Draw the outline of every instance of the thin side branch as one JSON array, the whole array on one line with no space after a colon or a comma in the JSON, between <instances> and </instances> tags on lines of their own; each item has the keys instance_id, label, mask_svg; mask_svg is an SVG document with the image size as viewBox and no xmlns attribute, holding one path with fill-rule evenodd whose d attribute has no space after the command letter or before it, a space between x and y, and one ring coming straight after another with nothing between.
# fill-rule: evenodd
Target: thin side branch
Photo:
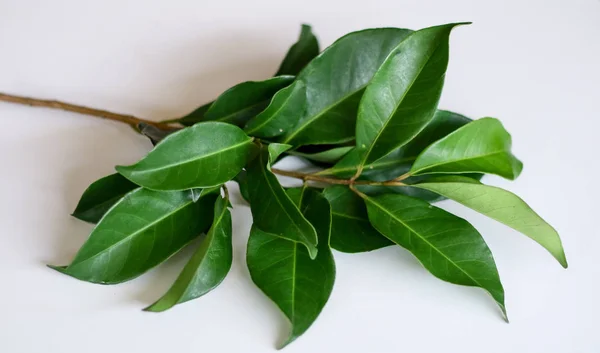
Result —
<instances>
[{"instance_id":1,"label":"thin side branch","mask_svg":"<svg viewBox=\"0 0 600 353\"><path fill-rule=\"evenodd\" d=\"M46 100L20 96L7 94L0 92L0 101L8 102L18 104L39 107L43 107L67 111L106 119L121 122L135 127L140 123L145 123L161 129L172 129L172 126L162 123L155 122L129 115L120 114L107 111L63 102L55 100Z\"/></svg>"},{"instance_id":2,"label":"thin side branch","mask_svg":"<svg viewBox=\"0 0 600 353\"><path fill-rule=\"evenodd\" d=\"M276 174L289 177L300 179L304 181L315 181L327 183L329 184L346 185L352 186L357 185L384 186L404 186L407 184L394 180L380 182L359 180L347 179L340 179L320 176L318 175L293 171L287 171L274 168L271 168L271 171Z\"/></svg>"}]
</instances>

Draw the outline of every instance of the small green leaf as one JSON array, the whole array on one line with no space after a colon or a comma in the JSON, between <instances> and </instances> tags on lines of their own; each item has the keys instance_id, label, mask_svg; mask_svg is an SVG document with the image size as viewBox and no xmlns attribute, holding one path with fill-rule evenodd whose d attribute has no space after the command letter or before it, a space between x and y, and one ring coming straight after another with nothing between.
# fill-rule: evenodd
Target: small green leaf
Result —
<instances>
[{"instance_id":1,"label":"small green leaf","mask_svg":"<svg viewBox=\"0 0 600 353\"><path fill-rule=\"evenodd\" d=\"M355 147L349 146L343 146L341 147L335 147L321 152L311 153L306 153L295 151L290 152L289 154L305 158L311 161L326 163L334 163L338 161Z\"/></svg>"},{"instance_id":2,"label":"small green leaf","mask_svg":"<svg viewBox=\"0 0 600 353\"><path fill-rule=\"evenodd\" d=\"M89 238L77 253L73 261L62 272L78 279L94 283L113 284L133 279L166 260L207 229L213 218L213 206L216 194L209 194L194 204L189 191L167 192L159 192L138 188L128 194L110 209L93 230Z\"/></svg>"},{"instance_id":3,"label":"small green leaf","mask_svg":"<svg viewBox=\"0 0 600 353\"><path fill-rule=\"evenodd\" d=\"M218 197L214 207L214 219L209 232L180 274L170 289L155 303L145 309L146 311L159 312L169 309L175 305L197 298L209 292L221 283L231 268L232 260L232 224L230 211L228 207L228 199Z\"/></svg>"},{"instance_id":4,"label":"small green leaf","mask_svg":"<svg viewBox=\"0 0 600 353\"><path fill-rule=\"evenodd\" d=\"M297 77L297 81L302 81L306 87L306 103L282 100L282 105L288 105L281 112L286 115L295 110L302 114L293 128L289 129L280 138L280 142L296 146L314 144L335 144L354 140L357 108L365 87L391 50L411 32L407 29L379 28L351 33L339 39L308 64ZM272 110L277 112L278 107L272 106ZM275 116L272 121L280 121Z\"/></svg>"},{"instance_id":5,"label":"small green leaf","mask_svg":"<svg viewBox=\"0 0 600 353\"><path fill-rule=\"evenodd\" d=\"M248 120L252 118L266 108L275 93L285 87L291 84L294 79L294 76L278 76L262 81L250 81L241 83L229 89L220 95L204 114L202 121L216 121L225 122L240 126L244 126Z\"/></svg>"},{"instance_id":6,"label":"small green leaf","mask_svg":"<svg viewBox=\"0 0 600 353\"><path fill-rule=\"evenodd\" d=\"M330 296L335 278L335 263L328 243L330 230L331 218L330 206L322 196L313 190L305 190L303 195L299 195L304 191L293 189L288 191L293 199L298 200L305 216L316 228L319 239L319 248L318 255L313 259L304 247L298 246L298 243L287 240L278 236L261 231L256 225L253 226L248 240L247 255L247 265L253 281L281 310L291 323L292 327L288 337L281 347L285 346L293 341L305 332L314 322L322 310Z\"/></svg>"},{"instance_id":7,"label":"small green leaf","mask_svg":"<svg viewBox=\"0 0 600 353\"><path fill-rule=\"evenodd\" d=\"M370 251L394 244L372 227L369 221L366 207L362 199L345 186L338 185L328 187L323 191L323 195L330 203L332 210L332 216L331 237L330 241L331 247L339 251L350 253L354 253Z\"/></svg>"},{"instance_id":8,"label":"small green leaf","mask_svg":"<svg viewBox=\"0 0 600 353\"><path fill-rule=\"evenodd\" d=\"M144 158L132 166L120 166L116 168L119 173L135 183L146 188L154 190L180 190L218 186L230 180L241 171L246 163L253 148L252 140L239 128L233 125L219 122L208 122L197 124L177 132L169 136L158 145Z\"/></svg>"},{"instance_id":9,"label":"small green leaf","mask_svg":"<svg viewBox=\"0 0 600 353\"><path fill-rule=\"evenodd\" d=\"M401 195L388 194L374 197L363 196L366 203L370 221L377 230L394 242L410 251L433 275L445 281L456 284L479 287L490 293L497 303L506 317L506 312L504 302L504 292L491 251L477 230L469 223L463 219L451 214L424 201Z\"/></svg>"},{"instance_id":10,"label":"small green leaf","mask_svg":"<svg viewBox=\"0 0 600 353\"><path fill-rule=\"evenodd\" d=\"M283 61L276 75L296 75L315 57L319 54L319 44L317 39L313 33L310 25L302 24L300 35L297 42L290 48Z\"/></svg>"},{"instance_id":11,"label":"small green leaf","mask_svg":"<svg viewBox=\"0 0 600 353\"><path fill-rule=\"evenodd\" d=\"M437 180L439 182L430 182L413 185L416 187L426 189L458 202L470 208L502 223L526 235L547 249L559 262L566 269L568 265L563 247L558 232L529 207L522 199L510 192L500 188L481 184L473 180L464 179Z\"/></svg>"},{"instance_id":12,"label":"small green leaf","mask_svg":"<svg viewBox=\"0 0 600 353\"><path fill-rule=\"evenodd\" d=\"M497 119L491 118L484 118L472 122L455 131L444 138L434 143L421 153L413 165L410 172L414 175L437 173L486 173L495 174L511 180L515 179L521 172L523 165L511 152L511 136Z\"/></svg>"},{"instance_id":13,"label":"small green leaf","mask_svg":"<svg viewBox=\"0 0 600 353\"><path fill-rule=\"evenodd\" d=\"M356 128L356 143L361 161L360 167L373 162L407 143L413 138L433 119L442 90L448 62L449 35L452 29L459 24L449 24L423 29L412 33L394 49L375 74L365 91L359 107Z\"/></svg>"},{"instance_id":14,"label":"small green leaf","mask_svg":"<svg viewBox=\"0 0 600 353\"><path fill-rule=\"evenodd\" d=\"M317 253L317 246L318 239L315 229L303 215L285 192L275 176L270 170L270 161L274 159L289 146L270 144L267 152L264 147L260 154L247 166L247 174L248 192L251 202L251 208L254 226L262 231L276 235L285 239L303 244L308 250L313 259Z\"/></svg>"},{"instance_id":15,"label":"small green leaf","mask_svg":"<svg viewBox=\"0 0 600 353\"><path fill-rule=\"evenodd\" d=\"M131 191L139 187L118 173L109 175L98 180L91 184L84 192L72 216L84 221L92 223L97 223L112 206L116 203L124 196Z\"/></svg>"}]
</instances>

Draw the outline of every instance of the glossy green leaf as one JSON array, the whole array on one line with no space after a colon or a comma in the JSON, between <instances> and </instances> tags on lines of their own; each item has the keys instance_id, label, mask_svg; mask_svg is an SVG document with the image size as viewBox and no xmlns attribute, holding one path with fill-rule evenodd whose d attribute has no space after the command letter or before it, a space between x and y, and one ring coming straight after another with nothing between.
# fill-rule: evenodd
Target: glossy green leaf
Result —
<instances>
[{"instance_id":1,"label":"glossy green leaf","mask_svg":"<svg viewBox=\"0 0 600 353\"><path fill-rule=\"evenodd\" d=\"M274 94L283 88L291 84L294 79L294 76L278 76L262 81L250 81L241 83L229 89L219 96L204 114L202 121L216 121L225 122L240 126L244 126L248 120L252 118L266 108Z\"/></svg>"},{"instance_id":2,"label":"glossy green leaf","mask_svg":"<svg viewBox=\"0 0 600 353\"><path fill-rule=\"evenodd\" d=\"M321 152L311 153L306 153L295 151L288 152L290 154L296 156L302 157L311 161L326 163L334 163L338 161L351 151L355 147L351 146L343 146L341 147L335 147Z\"/></svg>"},{"instance_id":3,"label":"glossy green leaf","mask_svg":"<svg viewBox=\"0 0 600 353\"><path fill-rule=\"evenodd\" d=\"M319 44L317 39L313 33L310 25L302 24L300 35L297 42L290 48L283 61L276 75L296 75L315 57L319 54Z\"/></svg>"},{"instance_id":4,"label":"glossy green leaf","mask_svg":"<svg viewBox=\"0 0 600 353\"><path fill-rule=\"evenodd\" d=\"M308 189L304 191L305 195L299 195L302 191L298 189L293 189L288 191L293 199L297 200L306 218L310 220L316 229L319 237L319 249L317 257L312 259L306 249L295 242L262 231L254 225L248 240L247 255L247 265L253 281L281 310L291 323L292 327L289 335L281 347L290 343L305 332L317 318L328 300L332 290L335 278L335 263L328 244L331 219L330 206L322 196L313 190Z\"/></svg>"},{"instance_id":5,"label":"glossy green leaf","mask_svg":"<svg viewBox=\"0 0 600 353\"><path fill-rule=\"evenodd\" d=\"M195 124L204 120L204 116L205 114L213 103L212 101L201 106L185 116L181 118L164 121L165 122L177 122L185 126L191 126Z\"/></svg>"},{"instance_id":6,"label":"glossy green leaf","mask_svg":"<svg viewBox=\"0 0 600 353\"><path fill-rule=\"evenodd\" d=\"M182 130L169 136L159 144L144 158L134 165L128 166L120 166L116 168L119 173L135 183L146 188L154 190L180 190L218 186L230 180L241 171L248 159L253 149L252 139L245 134L241 129L233 125L219 122L208 122L197 124Z\"/></svg>"},{"instance_id":7,"label":"glossy green leaf","mask_svg":"<svg viewBox=\"0 0 600 353\"><path fill-rule=\"evenodd\" d=\"M504 292L491 251L477 230L468 222L439 208L431 205L424 201L401 195L388 194L374 197L364 197L371 223L378 231L394 242L410 251L434 276L451 283L482 288L491 294L505 315Z\"/></svg>"},{"instance_id":8,"label":"glossy green leaf","mask_svg":"<svg viewBox=\"0 0 600 353\"><path fill-rule=\"evenodd\" d=\"M415 187L422 188L439 194L456 201L470 208L502 223L526 235L547 249L559 262L565 269L568 265L563 247L558 232L529 207L521 198L506 190L496 187L481 184L473 180L450 179L437 182L431 182L416 184Z\"/></svg>"},{"instance_id":9,"label":"glossy green leaf","mask_svg":"<svg viewBox=\"0 0 600 353\"><path fill-rule=\"evenodd\" d=\"M92 223L97 223L112 206L116 203L124 196L131 191L139 187L138 186L119 174L111 174L96 181L89 186L82 195L76 208L72 215L81 220Z\"/></svg>"},{"instance_id":10,"label":"glossy green leaf","mask_svg":"<svg viewBox=\"0 0 600 353\"><path fill-rule=\"evenodd\" d=\"M317 234L314 228L289 197L275 176L270 170L270 163L289 146L284 145L270 144L267 150L263 149L259 154L247 167L247 174L248 194L251 201L251 210L255 227L265 232L270 233L291 241L303 244L313 258L317 255Z\"/></svg>"},{"instance_id":11,"label":"glossy green leaf","mask_svg":"<svg viewBox=\"0 0 600 353\"><path fill-rule=\"evenodd\" d=\"M282 101L282 105L288 105L280 110L287 113L295 110L302 113L295 126L280 137L280 142L296 146L312 144L334 144L354 140L357 108L365 87L391 50L411 32L405 29L381 28L367 30L351 33L339 39L308 64L297 77L297 81L302 81L306 87L306 100L305 104L299 104L294 101ZM273 117L272 121L279 122L284 119ZM270 109L278 110L275 106Z\"/></svg>"},{"instance_id":12,"label":"glossy green leaf","mask_svg":"<svg viewBox=\"0 0 600 353\"><path fill-rule=\"evenodd\" d=\"M255 117L249 120L244 130L250 135L263 138L269 138L279 136L293 128L303 114L305 108L306 96L306 88L303 81L295 81L294 83L276 93L267 108Z\"/></svg>"},{"instance_id":13,"label":"glossy green leaf","mask_svg":"<svg viewBox=\"0 0 600 353\"><path fill-rule=\"evenodd\" d=\"M214 207L214 219L210 230L205 237L170 289L155 303L144 310L149 311L160 312L187 301L195 299L209 292L220 284L230 270L233 256L232 241L232 222L228 199L218 197Z\"/></svg>"},{"instance_id":14,"label":"glossy green leaf","mask_svg":"<svg viewBox=\"0 0 600 353\"><path fill-rule=\"evenodd\" d=\"M404 145L417 135L433 119L442 90L449 57L449 38L451 30L459 24L449 24L423 29L412 33L394 49L376 73L366 89L358 111L358 117L356 127L356 145L361 162L359 170L366 164L371 163Z\"/></svg>"},{"instance_id":15,"label":"glossy green leaf","mask_svg":"<svg viewBox=\"0 0 600 353\"><path fill-rule=\"evenodd\" d=\"M328 187L323 192L323 196L329 201L332 211L331 237L330 241L331 247L339 251L351 253L370 251L394 244L372 227L369 220L366 207L362 199L353 192L346 186L337 185Z\"/></svg>"},{"instance_id":16,"label":"glossy green leaf","mask_svg":"<svg viewBox=\"0 0 600 353\"><path fill-rule=\"evenodd\" d=\"M209 194L194 204L189 191L160 192L139 188L128 194L112 207L96 226L88 239L78 252L71 264L66 267L53 267L61 272L84 281L105 284L115 284L135 278L164 261L175 253L208 228L213 218L213 206L216 194Z\"/></svg>"},{"instance_id":17,"label":"glossy green leaf","mask_svg":"<svg viewBox=\"0 0 600 353\"><path fill-rule=\"evenodd\" d=\"M491 118L484 118L472 122L455 131L444 138L434 143L421 153L413 165L410 172L414 175L437 173L467 173L471 172L495 174L511 180L516 178L521 172L523 165L511 152L511 136L497 119Z\"/></svg>"}]
</instances>

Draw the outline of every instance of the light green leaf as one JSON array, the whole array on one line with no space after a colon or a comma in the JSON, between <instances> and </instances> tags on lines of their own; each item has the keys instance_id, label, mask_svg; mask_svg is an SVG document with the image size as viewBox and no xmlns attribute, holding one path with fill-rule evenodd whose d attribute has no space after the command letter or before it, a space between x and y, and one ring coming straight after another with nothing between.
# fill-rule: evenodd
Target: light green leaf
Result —
<instances>
[{"instance_id":1,"label":"light green leaf","mask_svg":"<svg viewBox=\"0 0 600 353\"><path fill-rule=\"evenodd\" d=\"M81 220L92 223L97 223L108 210L124 196L131 191L139 187L138 186L119 174L111 174L96 181L87 188L81 197L75 210L72 215Z\"/></svg>"},{"instance_id":2,"label":"light green leaf","mask_svg":"<svg viewBox=\"0 0 600 353\"><path fill-rule=\"evenodd\" d=\"M511 136L497 119L491 118L484 118L472 122L455 131L444 138L434 143L420 154L409 172L414 175L437 173L486 173L495 174L511 180L516 178L521 172L523 165L511 152Z\"/></svg>"},{"instance_id":3,"label":"light green leaf","mask_svg":"<svg viewBox=\"0 0 600 353\"><path fill-rule=\"evenodd\" d=\"M299 202L299 206L316 229L319 237L319 249L317 257L312 259L307 250L296 243L272 234L261 231L254 225L248 240L247 255L247 265L253 281L281 310L291 323L292 327L288 337L281 347L290 343L305 332L314 322L322 310L330 296L335 278L335 263L328 244L331 219L331 213L329 205L323 197L313 190L305 190L303 195L299 195L302 191L298 189L293 189L289 191L291 197Z\"/></svg>"},{"instance_id":4,"label":"light green leaf","mask_svg":"<svg viewBox=\"0 0 600 353\"><path fill-rule=\"evenodd\" d=\"M119 173L138 185L154 190L180 190L218 186L230 180L241 171L253 149L252 139L245 134L241 129L233 125L219 122L205 122L182 130L167 137L159 144L144 158L134 165L128 166L120 166L116 168Z\"/></svg>"},{"instance_id":5,"label":"light green leaf","mask_svg":"<svg viewBox=\"0 0 600 353\"><path fill-rule=\"evenodd\" d=\"M386 57L394 47L410 33L408 29L380 28L351 33L339 39L308 64L297 77L297 81L302 81L306 88L306 102L301 104L293 101L285 101L284 105L290 106L280 111L285 112L295 111L303 112L295 126L287 131L280 138L280 142L296 146L312 144L335 144L354 140L357 108L365 87ZM273 121L281 121L276 116Z\"/></svg>"},{"instance_id":6,"label":"light green leaf","mask_svg":"<svg viewBox=\"0 0 600 353\"><path fill-rule=\"evenodd\" d=\"M290 152L289 154L305 158L311 161L326 163L333 163L338 161L354 148L353 146L343 146L341 147L335 147L321 152L311 153L306 153L295 151Z\"/></svg>"},{"instance_id":7,"label":"light green leaf","mask_svg":"<svg viewBox=\"0 0 600 353\"><path fill-rule=\"evenodd\" d=\"M420 200L406 196L393 194L372 197L364 196L371 224L382 234L394 242L410 251L433 275L445 281L456 284L479 287L490 293L500 307L505 317L504 292L491 251L477 230L465 220Z\"/></svg>"},{"instance_id":8,"label":"light green leaf","mask_svg":"<svg viewBox=\"0 0 600 353\"><path fill-rule=\"evenodd\" d=\"M367 87L359 108L356 129L356 144L361 162L359 170L366 164L371 163L404 145L417 135L434 117L443 86L448 60L449 35L452 29L459 24L450 24L422 29L412 33L393 50L377 71Z\"/></svg>"},{"instance_id":9,"label":"light green leaf","mask_svg":"<svg viewBox=\"0 0 600 353\"><path fill-rule=\"evenodd\" d=\"M171 288L155 303L144 310L158 312L164 311L176 305L199 297L209 292L221 283L231 268L232 260L232 225L231 216L228 206L228 199L218 197L214 207L214 219L209 232L180 274Z\"/></svg>"},{"instance_id":10,"label":"light green leaf","mask_svg":"<svg viewBox=\"0 0 600 353\"><path fill-rule=\"evenodd\" d=\"M310 25L302 24L301 28L301 32L297 42L290 48L279 69L276 75L296 75L315 57L319 54L319 44L317 39L313 33Z\"/></svg>"},{"instance_id":11,"label":"light green leaf","mask_svg":"<svg viewBox=\"0 0 600 353\"><path fill-rule=\"evenodd\" d=\"M330 241L331 247L339 251L350 253L354 253L370 251L394 244L372 227L369 221L366 207L362 199L353 192L346 186L337 185L328 187L323 191L323 195L330 203L332 210L332 216L331 237Z\"/></svg>"},{"instance_id":12,"label":"light green leaf","mask_svg":"<svg viewBox=\"0 0 600 353\"><path fill-rule=\"evenodd\" d=\"M456 201L470 208L502 223L526 235L547 249L559 262L566 269L568 265L563 247L558 232L529 207L521 198L506 190L492 186L484 185L472 180L462 180L439 180L439 182L430 182L413 185L416 187L425 189L439 194Z\"/></svg>"},{"instance_id":13,"label":"light green leaf","mask_svg":"<svg viewBox=\"0 0 600 353\"><path fill-rule=\"evenodd\" d=\"M270 163L268 159L273 160L289 146L271 144L266 152L264 147L257 157L247 166L247 182L248 194L251 201L251 209L253 217L254 226L262 231L276 235L285 239L303 244L308 250L310 256L314 258L317 253L317 244L318 240L316 231L285 192L275 176L270 170Z\"/></svg>"},{"instance_id":14,"label":"light green leaf","mask_svg":"<svg viewBox=\"0 0 600 353\"><path fill-rule=\"evenodd\" d=\"M110 209L97 225L86 242L77 253L71 264L66 267L53 267L61 272L81 280L95 283L112 284L123 282L134 278L163 262L208 228L213 218L213 206L216 194L209 194L194 204L189 191L160 192L139 188L128 194Z\"/></svg>"}]
</instances>

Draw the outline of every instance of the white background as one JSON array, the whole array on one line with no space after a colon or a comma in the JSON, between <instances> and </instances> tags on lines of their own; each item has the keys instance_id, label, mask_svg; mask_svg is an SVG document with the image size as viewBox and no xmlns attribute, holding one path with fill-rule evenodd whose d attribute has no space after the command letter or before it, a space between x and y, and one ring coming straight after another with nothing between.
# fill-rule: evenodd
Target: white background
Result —
<instances>
[{"instance_id":1,"label":"white background","mask_svg":"<svg viewBox=\"0 0 600 353\"><path fill-rule=\"evenodd\" d=\"M481 290L447 284L428 274L409 253L397 247L359 255L335 254L338 274L331 300L311 329L284 351L289 352L457 352L600 353L598 329L600 273L597 190L600 117L596 106L600 98L600 0L399 1L309 0L163 1L0 0L0 91L68 101L158 120L183 115L240 81L265 79L273 74L303 22L312 24L323 46L351 30L385 26L417 28L454 21L471 21L475 24L452 31L451 59L441 106L474 118L492 116L500 118L513 136L515 154L525 162L524 174L515 182L489 177L486 182L517 192L561 233L571 267L565 271L542 248L519 233L448 201L440 205L472 221L494 252L507 295L509 324L504 323L493 301ZM69 216L87 184L113 171L113 165L133 163L150 149L150 143L123 125L69 113L0 103L0 351L4 353L142 352L271 352L286 333L287 323L273 304L251 283L243 256L251 219L249 209L236 198L234 202L235 261L228 278L213 293L160 315L140 311L167 290L185 261L182 255L140 278L119 286L101 286L81 282L48 269L45 264L68 264L92 227Z\"/></svg>"}]
</instances>

